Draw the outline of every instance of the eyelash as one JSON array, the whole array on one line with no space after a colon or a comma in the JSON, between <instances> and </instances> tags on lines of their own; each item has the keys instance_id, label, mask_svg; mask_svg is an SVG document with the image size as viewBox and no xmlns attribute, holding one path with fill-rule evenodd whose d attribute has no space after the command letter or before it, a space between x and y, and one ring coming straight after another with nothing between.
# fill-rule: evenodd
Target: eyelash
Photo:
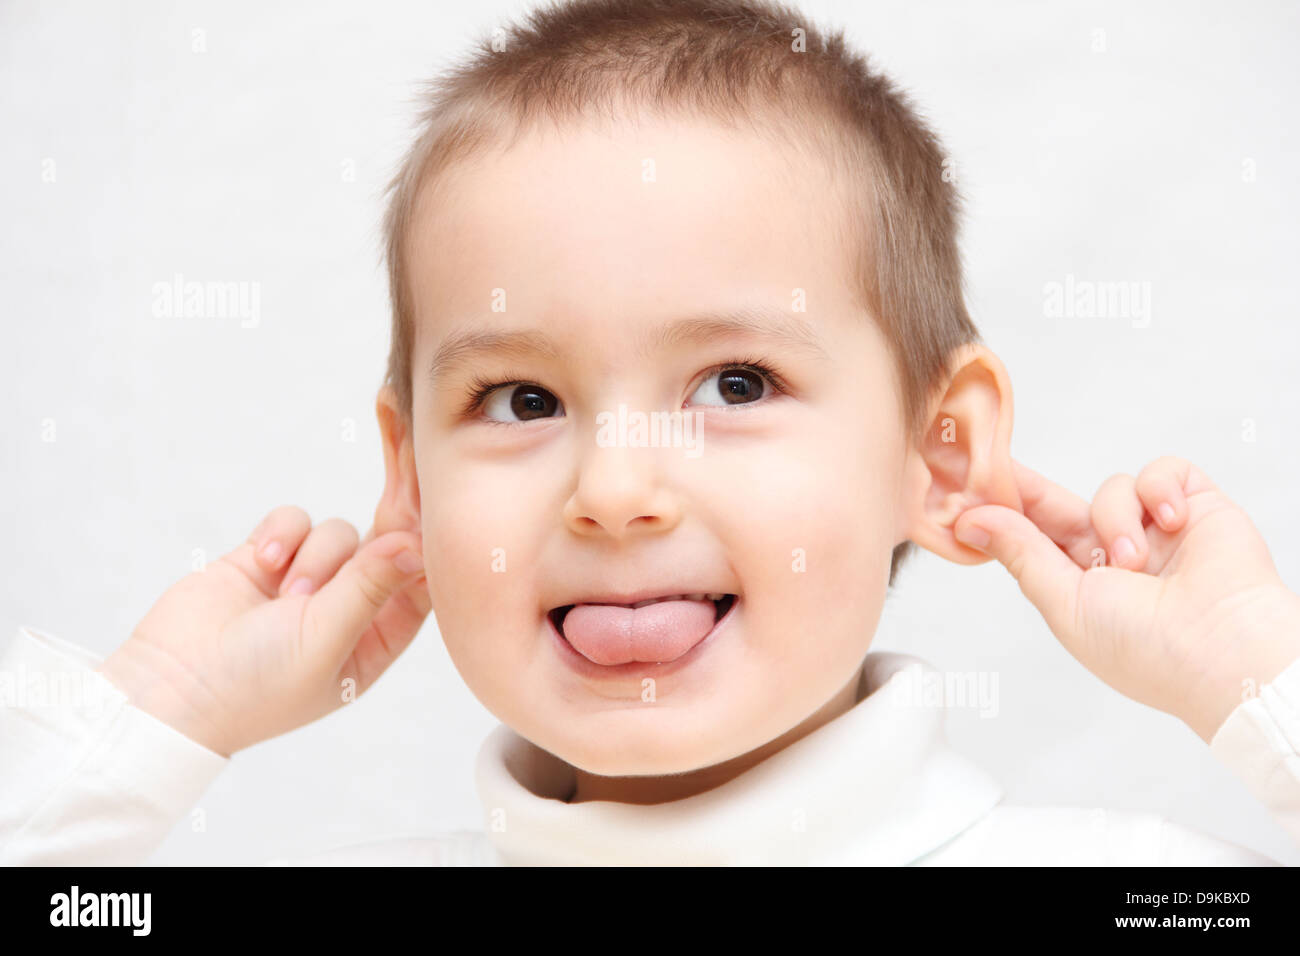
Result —
<instances>
[{"instance_id":1,"label":"eyelash","mask_svg":"<svg viewBox=\"0 0 1300 956\"><path fill-rule=\"evenodd\" d=\"M469 418L479 412L490 394L498 388L528 384L537 385L535 381L514 377L512 373L507 380L491 380L477 375L470 383L470 395L461 410L462 417ZM777 393L786 394L789 390L787 383L769 363L760 358L747 358L718 364L706 369L700 382L723 370L742 369L754 372L764 377ZM482 418L483 423L510 427L529 424L526 422L504 422L493 419Z\"/></svg>"}]
</instances>

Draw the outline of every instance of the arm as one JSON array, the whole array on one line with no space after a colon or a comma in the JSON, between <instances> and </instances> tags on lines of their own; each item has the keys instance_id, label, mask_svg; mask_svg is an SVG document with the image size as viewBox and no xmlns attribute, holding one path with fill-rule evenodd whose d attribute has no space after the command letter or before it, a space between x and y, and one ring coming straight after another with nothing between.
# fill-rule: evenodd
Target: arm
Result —
<instances>
[{"instance_id":1,"label":"arm","mask_svg":"<svg viewBox=\"0 0 1300 956\"><path fill-rule=\"evenodd\" d=\"M415 636L430 607L418 533L386 529L395 520L382 504L371 532L360 543L355 529L338 519L313 527L305 512L288 506L273 510L242 546L172 585L115 653L103 660L73 645L25 627L9 648L0 671L0 864L137 864L151 854L236 751L324 716L366 690Z\"/></svg>"},{"instance_id":2,"label":"arm","mask_svg":"<svg viewBox=\"0 0 1300 956\"><path fill-rule=\"evenodd\" d=\"M30 628L21 628L0 660L0 865L133 865L146 860L229 761L128 702L127 696L94 668L101 661L84 649Z\"/></svg>"},{"instance_id":3,"label":"arm","mask_svg":"<svg viewBox=\"0 0 1300 956\"><path fill-rule=\"evenodd\" d=\"M1300 844L1300 657L1259 690L1258 694L1241 702L1218 729L1210 741L1211 752L1243 781L1251 793L1264 804L1294 839Z\"/></svg>"},{"instance_id":4,"label":"arm","mask_svg":"<svg viewBox=\"0 0 1300 956\"><path fill-rule=\"evenodd\" d=\"M954 536L1001 562L1068 651L1108 685L1133 699L1182 719L1261 800L1294 838L1300 840L1300 599L1285 586L1259 533L1247 515L1198 468L1183 459L1165 457L1150 463L1136 478L1118 474L1104 483L1091 504L1017 462L1014 468L1023 511L995 505L970 508L954 525Z\"/></svg>"}]
</instances>

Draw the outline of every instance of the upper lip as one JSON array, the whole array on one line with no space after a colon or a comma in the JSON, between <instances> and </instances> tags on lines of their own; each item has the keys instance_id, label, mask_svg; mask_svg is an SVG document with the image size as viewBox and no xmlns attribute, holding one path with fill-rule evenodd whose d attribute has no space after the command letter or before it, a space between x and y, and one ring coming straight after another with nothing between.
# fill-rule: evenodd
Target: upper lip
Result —
<instances>
[{"instance_id":1,"label":"upper lip","mask_svg":"<svg viewBox=\"0 0 1300 956\"><path fill-rule=\"evenodd\" d=\"M577 604L591 604L630 605L654 599L679 595L702 594L706 596L720 594L735 594L725 588L701 587L697 585L686 585L682 586L652 587L637 590L620 592L612 591L582 594L555 607L568 607Z\"/></svg>"}]
</instances>

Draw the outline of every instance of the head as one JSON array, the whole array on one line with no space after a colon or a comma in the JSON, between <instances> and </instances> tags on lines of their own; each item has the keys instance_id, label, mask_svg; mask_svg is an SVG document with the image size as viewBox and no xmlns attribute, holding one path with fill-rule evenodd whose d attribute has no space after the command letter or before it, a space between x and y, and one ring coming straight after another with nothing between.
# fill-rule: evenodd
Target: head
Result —
<instances>
[{"instance_id":1,"label":"head","mask_svg":"<svg viewBox=\"0 0 1300 956\"><path fill-rule=\"evenodd\" d=\"M964 565L987 560L953 539L955 518L976 504L1018 504L1010 461L1011 391L1004 367L980 341L963 305L957 238L958 202L939 143L893 86L844 45L788 9L740 0L598 0L550 8L485 42L469 61L435 81L417 141L393 184L386 226L393 309L392 354L378 404L388 476L375 524L421 532L434 615L457 670L486 708L531 741L592 774L671 774L713 765L758 749L801 724L854 679L874 634L887 592L915 544ZM599 595L734 594L726 618L681 661L581 668L553 638L552 611ZM632 415L679 412L688 421L683 442L609 439L621 405Z\"/></svg>"}]
</instances>

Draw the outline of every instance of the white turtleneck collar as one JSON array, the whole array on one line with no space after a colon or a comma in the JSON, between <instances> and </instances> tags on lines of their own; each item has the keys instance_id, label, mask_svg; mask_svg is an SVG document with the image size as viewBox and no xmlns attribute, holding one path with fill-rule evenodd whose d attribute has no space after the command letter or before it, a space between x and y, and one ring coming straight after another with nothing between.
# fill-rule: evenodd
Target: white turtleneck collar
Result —
<instances>
[{"instance_id":1,"label":"white turtleneck collar","mask_svg":"<svg viewBox=\"0 0 1300 956\"><path fill-rule=\"evenodd\" d=\"M941 678L932 666L912 655L876 651L865 658L858 702L849 710L726 783L698 795L661 804L637 805L606 801L564 802L575 786L575 768L500 724L484 741L476 762L476 785L484 809L486 830L501 863L509 865L852 865L898 865L910 863L940 846L982 818L1003 797L1000 787L987 773L949 747L943 731L945 710L910 693L903 683Z\"/></svg>"}]
</instances>

